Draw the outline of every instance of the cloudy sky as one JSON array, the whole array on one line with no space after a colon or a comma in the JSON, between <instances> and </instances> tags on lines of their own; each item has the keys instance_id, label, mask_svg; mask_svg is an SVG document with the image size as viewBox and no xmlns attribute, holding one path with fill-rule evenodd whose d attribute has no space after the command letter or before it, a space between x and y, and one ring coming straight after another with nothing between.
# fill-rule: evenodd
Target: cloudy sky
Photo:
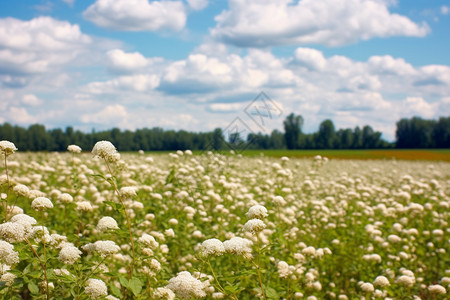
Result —
<instances>
[{"instance_id":1,"label":"cloudy sky","mask_svg":"<svg viewBox=\"0 0 450 300\"><path fill-rule=\"evenodd\" d=\"M170 1L128 0L30 0L0 1L0 121L23 126L39 123L49 128L63 128L70 126L87 131L119 127L125 129L152 127L206 131L219 127L224 129L237 120L249 130L269 132L275 128L282 129L282 121L291 111L305 118L305 132L315 132L323 119L332 119L338 129L367 124L382 132L385 139L393 140L395 136L395 122L401 118L416 116L431 118L450 115L450 4L448 0L177 0ZM263 91L269 98L260 98L252 102Z\"/></svg>"}]
</instances>

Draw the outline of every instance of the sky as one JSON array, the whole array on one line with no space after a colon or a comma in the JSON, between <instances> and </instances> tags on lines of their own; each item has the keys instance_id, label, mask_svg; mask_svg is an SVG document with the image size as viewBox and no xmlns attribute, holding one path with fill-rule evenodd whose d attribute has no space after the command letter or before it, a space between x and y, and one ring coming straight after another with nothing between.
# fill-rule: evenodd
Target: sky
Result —
<instances>
[{"instance_id":1,"label":"sky","mask_svg":"<svg viewBox=\"0 0 450 300\"><path fill-rule=\"evenodd\" d=\"M203 132L219 128L228 131L270 133L274 128L283 131L283 121L291 112L304 117L304 133L316 132L322 120L331 119L337 129L368 125L383 133L383 138L389 141L395 140L395 123L402 118L417 116L430 120L450 115L450 0L175 0L171 1L127 0L18 0L0 2L0 121L25 127L37 123L45 125L47 129L72 127L87 132L113 128L130 129L159 127L169 129Z\"/></svg>"}]
</instances>

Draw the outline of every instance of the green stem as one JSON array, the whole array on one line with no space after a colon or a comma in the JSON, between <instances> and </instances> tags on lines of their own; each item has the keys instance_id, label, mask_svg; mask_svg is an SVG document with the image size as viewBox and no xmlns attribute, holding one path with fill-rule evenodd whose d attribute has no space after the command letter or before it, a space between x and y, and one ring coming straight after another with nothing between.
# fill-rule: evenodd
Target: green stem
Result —
<instances>
[{"instance_id":1,"label":"green stem","mask_svg":"<svg viewBox=\"0 0 450 300\"><path fill-rule=\"evenodd\" d=\"M27 242L31 249L34 255L35 255L44 271L44 277L47 284L46 295L46 299L49 299L48 284L48 280L47 275L46 266L41 260L39 256L33 246L27 238L25 236L25 241Z\"/></svg>"},{"instance_id":2,"label":"green stem","mask_svg":"<svg viewBox=\"0 0 450 300\"><path fill-rule=\"evenodd\" d=\"M263 284L262 281L261 270L260 272L261 267L260 258L261 254L260 250L260 240L258 235L256 233L257 241L257 249L258 253L257 262L257 271L260 285L264 300L266 300L266 297Z\"/></svg>"},{"instance_id":3,"label":"green stem","mask_svg":"<svg viewBox=\"0 0 450 300\"><path fill-rule=\"evenodd\" d=\"M5 170L7 179L7 189L6 194L7 196L4 203L5 215L5 222L8 218L8 197L10 185L9 174L9 172L7 164L7 156L5 152L4 157Z\"/></svg>"},{"instance_id":4,"label":"green stem","mask_svg":"<svg viewBox=\"0 0 450 300\"><path fill-rule=\"evenodd\" d=\"M134 242L131 229L131 223L127 212L123 201L122 196L114 180L111 180L113 186L115 191L117 194L120 202L121 202L127 222L130 240L132 248L132 259L133 261L130 267L129 276L131 279L135 262L135 251ZM105 161L109 171L112 177L114 177L110 166L107 159L105 157Z\"/></svg>"}]
</instances>

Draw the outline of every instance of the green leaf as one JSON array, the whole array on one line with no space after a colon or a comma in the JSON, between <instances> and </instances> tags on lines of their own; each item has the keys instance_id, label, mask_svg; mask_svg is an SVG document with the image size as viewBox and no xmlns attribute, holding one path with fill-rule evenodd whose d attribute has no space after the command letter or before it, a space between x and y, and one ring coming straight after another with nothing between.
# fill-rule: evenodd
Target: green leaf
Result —
<instances>
[{"instance_id":1,"label":"green leaf","mask_svg":"<svg viewBox=\"0 0 450 300\"><path fill-rule=\"evenodd\" d=\"M40 290L39 292L39 287L33 282L29 282L28 285L28 290L33 294L39 294Z\"/></svg>"},{"instance_id":2,"label":"green leaf","mask_svg":"<svg viewBox=\"0 0 450 300\"><path fill-rule=\"evenodd\" d=\"M124 277L119 277L119 281L121 285L127 288L129 287L129 285L128 280Z\"/></svg>"},{"instance_id":3,"label":"green leaf","mask_svg":"<svg viewBox=\"0 0 450 300\"><path fill-rule=\"evenodd\" d=\"M110 289L113 295L121 299L123 298L123 296L120 289L114 285L112 285L111 284Z\"/></svg>"},{"instance_id":4,"label":"green leaf","mask_svg":"<svg viewBox=\"0 0 450 300\"><path fill-rule=\"evenodd\" d=\"M274 289L270 287L265 287L266 298L267 297L269 299L280 299L280 297L275 289Z\"/></svg>"},{"instance_id":5,"label":"green leaf","mask_svg":"<svg viewBox=\"0 0 450 300\"><path fill-rule=\"evenodd\" d=\"M129 287L135 296L138 296L142 290L143 283L142 282L142 281L135 277L133 277L129 282Z\"/></svg>"},{"instance_id":6,"label":"green leaf","mask_svg":"<svg viewBox=\"0 0 450 300\"><path fill-rule=\"evenodd\" d=\"M116 211L122 210L123 208L122 204L113 202L114 201L103 201L103 203L111 207Z\"/></svg>"}]
</instances>

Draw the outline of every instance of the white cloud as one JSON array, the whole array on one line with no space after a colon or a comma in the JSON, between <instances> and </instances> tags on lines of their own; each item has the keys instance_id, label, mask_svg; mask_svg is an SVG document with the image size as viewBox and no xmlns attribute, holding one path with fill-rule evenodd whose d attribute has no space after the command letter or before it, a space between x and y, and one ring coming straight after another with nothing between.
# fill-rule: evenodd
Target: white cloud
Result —
<instances>
[{"instance_id":1,"label":"white cloud","mask_svg":"<svg viewBox=\"0 0 450 300\"><path fill-rule=\"evenodd\" d=\"M28 125L34 123L36 123L38 119L35 117L30 115L26 109L22 107L10 107L8 113L10 116L14 116L13 121L14 119L14 123L17 123L23 125Z\"/></svg>"},{"instance_id":2,"label":"white cloud","mask_svg":"<svg viewBox=\"0 0 450 300\"><path fill-rule=\"evenodd\" d=\"M295 51L294 58L295 56L295 62L305 66L307 68L313 70L320 70L324 69L326 62L326 61L321 52L315 49L307 48L297 48Z\"/></svg>"},{"instance_id":3,"label":"white cloud","mask_svg":"<svg viewBox=\"0 0 450 300\"><path fill-rule=\"evenodd\" d=\"M159 79L156 75L146 74L135 74L137 75L122 76L108 81L102 82L93 82L88 84L85 88L87 92L94 94L103 94L114 93L121 90L125 90L139 92L144 92L152 90L156 88L159 84Z\"/></svg>"},{"instance_id":4,"label":"white cloud","mask_svg":"<svg viewBox=\"0 0 450 300\"><path fill-rule=\"evenodd\" d=\"M187 0L188 4L192 9L197 10L201 10L207 7L208 5L208 0Z\"/></svg>"},{"instance_id":5,"label":"white cloud","mask_svg":"<svg viewBox=\"0 0 450 300\"><path fill-rule=\"evenodd\" d=\"M71 7L73 7L73 6L75 2L75 0L62 0L63 2L67 4Z\"/></svg>"},{"instance_id":6,"label":"white cloud","mask_svg":"<svg viewBox=\"0 0 450 300\"><path fill-rule=\"evenodd\" d=\"M83 13L84 18L92 22L101 27L124 31L156 31L168 29L170 30L179 31L185 27L187 17L184 4L180 1L154 1L150 2L147 0L98 0L86 9Z\"/></svg>"},{"instance_id":7,"label":"white cloud","mask_svg":"<svg viewBox=\"0 0 450 300\"><path fill-rule=\"evenodd\" d=\"M211 111L212 112L226 113L237 112L240 110L242 110L246 107L241 103L214 103L209 105L208 104L207 110Z\"/></svg>"},{"instance_id":8,"label":"white cloud","mask_svg":"<svg viewBox=\"0 0 450 300\"><path fill-rule=\"evenodd\" d=\"M406 17L389 12L390 1L364 0L304 0L300 1L286 0L229 0L229 9L216 16L217 26L211 30L211 35L221 41L241 47L265 47L278 45L297 44L303 45L310 44L321 44L329 46L339 46L376 37L407 36L424 37L430 30L427 24L417 24Z\"/></svg>"},{"instance_id":9,"label":"white cloud","mask_svg":"<svg viewBox=\"0 0 450 300\"><path fill-rule=\"evenodd\" d=\"M108 105L102 110L95 113L87 114L82 115L80 119L83 123L111 124L117 124L121 123L121 124L125 123L126 118L127 119L128 115L127 111L124 106L120 105Z\"/></svg>"},{"instance_id":10,"label":"white cloud","mask_svg":"<svg viewBox=\"0 0 450 300\"><path fill-rule=\"evenodd\" d=\"M370 71L380 74L391 75L400 75L404 76L416 74L416 71L412 65L408 63L406 63L404 59L400 58L394 58L388 55L383 56L374 56L370 57L368 62Z\"/></svg>"},{"instance_id":11,"label":"white cloud","mask_svg":"<svg viewBox=\"0 0 450 300\"><path fill-rule=\"evenodd\" d=\"M426 118L432 118L436 117L437 110L439 106L439 103L429 103L421 97L407 97L402 103L401 107L401 111L399 112L402 117L407 117L420 116Z\"/></svg>"},{"instance_id":12,"label":"white cloud","mask_svg":"<svg viewBox=\"0 0 450 300\"><path fill-rule=\"evenodd\" d=\"M127 53L119 49L114 49L107 52L107 56L109 61L109 68L115 71L122 72L135 72L143 69L147 66L148 62L146 58L141 54L139 52Z\"/></svg>"},{"instance_id":13,"label":"white cloud","mask_svg":"<svg viewBox=\"0 0 450 300\"><path fill-rule=\"evenodd\" d=\"M440 10L442 15L448 15L450 11L450 7L445 5L443 5Z\"/></svg>"},{"instance_id":14,"label":"white cloud","mask_svg":"<svg viewBox=\"0 0 450 300\"><path fill-rule=\"evenodd\" d=\"M56 20L50 17L39 17L28 21L24 21L12 18L8 18L0 19L0 73L10 74L11 76L33 74L46 72L63 65L75 58L91 44L92 40L89 36L82 33L78 25L69 24L69 22Z\"/></svg>"},{"instance_id":15,"label":"white cloud","mask_svg":"<svg viewBox=\"0 0 450 300\"><path fill-rule=\"evenodd\" d=\"M28 106L38 106L42 104L43 102L43 101L33 94L25 94L22 98L22 103Z\"/></svg>"}]
</instances>

